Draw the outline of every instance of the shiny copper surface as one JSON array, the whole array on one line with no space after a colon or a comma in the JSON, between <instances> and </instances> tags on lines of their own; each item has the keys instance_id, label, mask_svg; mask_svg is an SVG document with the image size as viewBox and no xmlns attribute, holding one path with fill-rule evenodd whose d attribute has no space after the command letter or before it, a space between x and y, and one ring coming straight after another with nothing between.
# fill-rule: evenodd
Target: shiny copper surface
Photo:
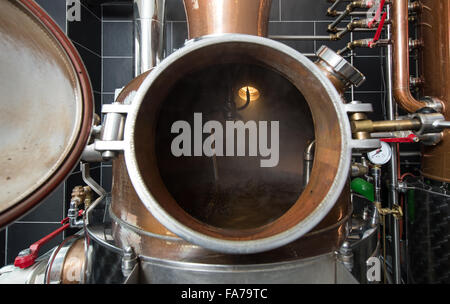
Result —
<instances>
[{"instance_id":1,"label":"shiny copper surface","mask_svg":"<svg viewBox=\"0 0 450 304\"><path fill-rule=\"evenodd\" d=\"M114 214L122 220L132 225L141 229L158 235L169 236L175 236L155 219L142 203L136 193L129 177L123 155L119 155L113 162L112 166L113 170L112 193L112 202L111 207ZM124 88L116 100L116 102L123 103L138 89L150 71L148 71L135 78Z\"/></svg>"},{"instance_id":2,"label":"shiny copper surface","mask_svg":"<svg viewBox=\"0 0 450 304\"><path fill-rule=\"evenodd\" d=\"M129 229L120 223L115 225L114 231L115 239L120 245L131 244L141 254L163 258L179 258L186 255L190 258L203 259L213 256L225 256L210 252L181 240L155 220L144 206L133 189L122 156L113 162L113 174L112 211L119 219L134 227L144 231L153 236L143 236ZM305 256L312 255L318 252L324 253L336 249L345 237L346 229L346 221L338 222L349 214L350 206L347 189L328 216L311 233L292 245L286 246L286 254L279 256L286 257L288 251L294 256ZM325 97L311 92L306 92L309 106L315 111L321 113L316 119L321 123L315 125L315 133L319 132L319 140L316 152L315 170L321 170L322 174L315 174L311 180L322 188L321 193L326 193L326 187L330 187L329 179L333 178L334 170L333 159L338 156L334 152L340 143L339 136L334 132L339 128L330 126L331 121L337 122L324 107L323 101ZM262 227L241 231L237 230L219 229L205 224L191 217L176 204L166 206L179 213L171 213L177 216L186 217L186 224L191 225L203 232L219 235L224 238L237 238L242 239L257 238L264 233L275 233L281 229L286 229L299 218L308 214L308 208L299 211L298 204L278 220L278 229L271 224ZM147 121L156 121L157 110L175 81L189 71L192 62L199 62L191 58L186 58L180 66L174 67L178 73L167 72L167 77L160 80L159 91L149 92L148 96L152 96L152 101L147 103L151 107L144 110ZM160 193L165 187L158 175L160 170L147 162L142 169L146 180L153 179L149 186L158 189ZM280 60L281 71L290 73L290 79L296 80L293 71L289 71L294 62L283 62L283 57L276 58L273 53L254 50L251 54L265 54L257 58L263 62ZM136 90L144 76L131 82L122 92L118 99L120 103ZM312 200L318 203L321 199L321 194L315 191L305 191L302 198L303 202ZM147 125L137 128L139 134L146 134L146 140L140 141L144 144L153 143L148 138L152 132L148 132ZM209 58L203 65L208 67L215 59L200 52L197 58ZM166 197L157 197L158 201L172 203L173 199L168 192ZM242 58L242 54L235 54L230 59ZM150 154L144 153L147 160L154 158ZM233 46L231 49L233 54L238 46ZM245 62L251 62L251 55ZM302 249L292 250L292 246ZM309 208L314 208L313 202Z\"/></svg>"},{"instance_id":3,"label":"shiny copper surface","mask_svg":"<svg viewBox=\"0 0 450 304\"><path fill-rule=\"evenodd\" d=\"M319 62L316 62L316 64L330 81L331 81L340 94L344 95L346 88L345 83L334 74L324 65Z\"/></svg>"},{"instance_id":4,"label":"shiny copper surface","mask_svg":"<svg viewBox=\"0 0 450 304\"><path fill-rule=\"evenodd\" d=\"M237 33L261 36L267 36L268 32L268 20L270 12L271 0L235 0L231 1L217 0L184 0L184 4L188 23L188 35L190 39L212 34L225 33Z\"/></svg>"},{"instance_id":5,"label":"shiny copper surface","mask_svg":"<svg viewBox=\"0 0 450 304\"><path fill-rule=\"evenodd\" d=\"M443 113L446 120L450 120L450 83L450 5L449 1L443 0L421 0L423 10L419 14L419 35L423 42L420 59L420 69L425 81L424 85L421 92L421 96L432 96L444 101L444 109ZM450 131L446 129L443 133L443 138L441 142L435 146L423 148L422 168L422 172L424 176L434 180L445 182L450 182Z\"/></svg>"},{"instance_id":6,"label":"shiny copper surface","mask_svg":"<svg viewBox=\"0 0 450 304\"><path fill-rule=\"evenodd\" d=\"M85 253L84 238L80 238L72 244L66 256L62 270L61 277L61 284L79 284L83 282L83 278L86 258Z\"/></svg>"},{"instance_id":7,"label":"shiny copper surface","mask_svg":"<svg viewBox=\"0 0 450 304\"><path fill-rule=\"evenodd\" d=\"M139 200L134 200L127 206L132 208L129 213L124 212L123 205L118 201L113 205L112 213L122 220L127 219L127 226L120 221L113 221L113 234L118 246L125 247L131 244L137 253L155 258L195 263L225 264L223 265L243 264L271 263L306 258L338 250L348 234L348 225L352 211L349 196L350 192L347 186L338 202L325 219L312 231L298 240L280 248L262 253L247 255L230 255L218 253L187 242L168 231L152 217ZM137 217L138 212L147 212L145 217ZM128 224L138 227L143 230L130 229ZM119 215L115 214L118 210Z\"/></svg>"},{"instance_id":8,"label":"shiny copper surface","mask_svg":"<svg viewBox=\"0 0 450 304\"><path fill-rule=\"evenodd\" d=\"M162 204L164 209L181 223L194 230L213 237L231 240L255 240L273 236L289 229L303 220L320 204L332 186L335 177L340 163L340 154L335 152L341 149L341 138L339 134L339 121L333 110L329 96L320 83L311 80L311 72L295 59L280 55L276 49L228 42L199 49L185 56L165 70L163 74L154 82L146 94L147 98L151 98L151 102L145 100L136 121L136 127L133 135L136 139L135 144L136 157L142 178L155 200ZM223 65L246 64L257 64L269 69L275 69L295 86L302 94L308 105L315 124L316 152L311 178L306 188L297 199L293 206L279 218L267 225L251 229L242 230L222 229L208 225L195 219L180 206L167 189L159 173L160 169L155 153L155 131L158 120L159 110L175 83L185 75L217 64L219 60Z\"/></svg>"},{"instance_id":9,"label":"shiny copper surface","mask_svg":"<svg viewBox=\"0 0 450 304\"><path fill-rule=\"evenodd\" d=\"M393 69L394 73L393 84L393 91L395 100L402 108L411 113L413 113L424 107L424 103L417 100L411 95L410 88L410 76L409 53L408 13L408 0L396 0L392 2L392 10L393 14L392 23L393 60Z\"/></svg>"},{"instance_id":10,"label":"shiny copper surface","mask_svg":"<svg viewBox=\"0 0 450 304\"><path fill-rule=\"evenodd\" d=\"M54 136L46 133L44 126L32 126L33 130L41 128L42 137L30 142L31 135L24 141L20 152L6 146L5 151L15 154L8 158L2 159L1 175L6 174L6 178L0 183L8 187L2 198L7 200L5 205L0 206L0 228L21 216L38 204L59 185L72 170L77 163L86 144L89 136L93 118L93 100L92 91L88 75L78 53L67 37L48 15L32 0L1 1L0 35L10 43L16 43L18 52L35 54L21 60L12 61L10 54L1 53L5 63L18 66L16 70L10 72L10 78L25 72L27 68L24 64L26 60L40 64L40 69L54 69L53 76L58 71L65 71L62 77L72 84L74 90L78 91L72 101L74 105L79 98L80 106L80 116L78 120L79 127L73 144L66 149L66 155L57 161L49 155L62 148L54 145L52 150L44 151L43 142L47 139L52 140L63 134L68 135L64 131L68 121L73 120L68 115L76 115L62 111L71 99L54 100L44 97L43 103L53 102L57 103L47 115L48 127L61 132ZM10 88L4 94L14 94L15 90L19 92L26 92L35 89L31 102L43 96L44 92L53 92L57 89L63 90L63 88L48 87L51 82L46 79L41 79L37 82L29 83L34 74L30 72L22 79L17 79L16 86ZM11 182L23 183L31 175L32 169L39 167L36 162L30 164L26 167L28 162L36 156L40 156L39 162L44 154L47 161L43 161L39 166L46 166L36 183L27 189L13 194L21 200L12 204L8 203L7 192L12 190ZM34 117L38 117L46 113L28 113L30 117L26 117L27 109L31 111L31 107L23 106L21 117L13 117L13 113L1 112L9 119L1 121L7 125L10 117L16 125L22 125L24 129ZM52 164L52 160L59 164L56 169ZM7 145L8 141L3 137L2 144ZM8 171L15 172L14 175L8 175ZM47 65L48 58L51 58L51 63ZM2 41L2 47L8 44ZM21 103L28 102L20 98ZM53 119L55 113L60 116ZM13 159L18 165L12 165ZM16 177L24 173L22 178ZM60 125L57 119L62 119ZM16 38L10 40L11 35ZM22 162L18 159L23 156ZM58 123L58 128L53 125Z\"/></svg>"},{"instance_id":11,"label":"shiny copper surface","mask_svg":"<svg viewBox=\"0 0 450 304\"><path fill-rule=\"evenodd\" d=\"M348 186L343 192L340 199L325 219L307 235L289 245L264 253L244 256L220 254L189 243L178 237L163 226L153 217L142 203L135 191L129 178L123 156L119 156L113 163L113 177L111 210L113 217L113 232L115 240L119 246L132 246L138 254L159 258L193 262L223 264L273 262L306 257L337 250L347 235L347 222L351 209ZM340 140L337 132L337 120L326 110L323 102L326 98L317 90L304 87L302 91L306 98L315 118L315 130L317 141L314 171L324 173L313 175L309 184L321 185L322 191L304 191L302 201L308 203L306 208L297 204L277 221L277 225L269 224L258 228L239 230L220 229L206 224L194 218L181 209L167 191L160 177L160 169L156 165L154 153L146 154L141 160L145 180L151 181L148 186L155 190L157 201L165 202L172 215L190 227L211 235L232 239L255 239L282 231L309 213L314 207L314 202L320 202L322 196L331 183L336 167L335 162L339 160L335 152L339 150ZM188 18L189 38L220 33L239 33L266 36L267 30L270 1L250 0L242 1L184 1ZM195 58L187 58L157 81L158 90L149 92L151 98L143 112L148 122L155 121L163 101L172 89L174 84L192 70L192 62L198 62L196 69L214 64L218 60L213 58L218 50L205 50L195 55ZM289 75L288 79L297 85L307 75L307 71L295 68L295 63L266 50L248 49L237 51L239 44L227 50L221 48L219 52L233 54L224 62L277 62L278 72ZM117 101L124 102L137 90L146 75L141 75L124 88ZM153 133L148 124L137 127L138 136L146 135L146 140L140 141L140 145L154 145L154 139L148 140L148 136ZM308 83L308 87L315 86Z\"/></svg>"}]
</instances>

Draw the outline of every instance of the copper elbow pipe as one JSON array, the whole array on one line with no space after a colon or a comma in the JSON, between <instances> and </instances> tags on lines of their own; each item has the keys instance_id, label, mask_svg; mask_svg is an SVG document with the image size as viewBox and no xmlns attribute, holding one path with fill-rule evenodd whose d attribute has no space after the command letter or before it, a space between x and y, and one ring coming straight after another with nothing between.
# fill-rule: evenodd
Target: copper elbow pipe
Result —
<instances>
[{"instance_id":1,"label":"copper elbow pipe","mask_svg":"<svg viewBox=\"0 0 450 304\"><path fill-rule=\"evenodd\" d=\"M409 58L409 45L408 22L408 17L409 13L408 6L408 0L397 0L392 2L392 12L393 10L392 27L393 53L394 58L393 63L394 76L393 83L393 91L396 102L405 110L411 113L413 113L425 106L425 104L415 99L410 92L410 81Z\"/></svg>"}]
</instances>

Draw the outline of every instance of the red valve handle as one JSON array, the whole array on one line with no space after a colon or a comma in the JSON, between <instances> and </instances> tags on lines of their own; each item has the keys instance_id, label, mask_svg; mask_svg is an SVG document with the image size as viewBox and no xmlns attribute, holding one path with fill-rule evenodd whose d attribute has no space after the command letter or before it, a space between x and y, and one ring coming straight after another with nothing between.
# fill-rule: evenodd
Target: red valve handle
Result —
<instances>
[{"instance_id":1,"label":"red valve handle","mask_svg":"<svg viewBox=\"0 0 450 304\"><path fill-rule=\"evenodd\" d=\"M15 259L14 266L24 269L29 267L33 265L38 257L39 251L43 245L51 240L59 234L65 230L70 227L70 223L66 223L69 221L69 218L66 218L61 221L62 226L43 238L32 244L29 248L22 251L19 254ZM83 214L83 210L80 210L78 214L80 216Z\"/></svg>"},{"instance_id":2,"label":"red valve handle","mask_svg":"<svg viewBox=\"0 0 450 304\"><path fill-rule=\"evenodd\" d=\"M375 35L372 41L370 43L369 41L369 46L371 49L374 45L379 39L381 35L381 33L383 29L384 24L387 17L387 13L385 12L382 17Z\"/></svg>"},{"instance_id":3,"label":"red valve handle","mask_svg":"<svg viewBox=\"0 0 450 304\"><path fill-rule=\"evenodd\" d=\"M382 0L380 3L380 5L374 17L368 24L369 28L372 28L376 21L380 18L383 7L384 9L385 0Z\"/></svg>"},{"instance_id":4,"label":"red valve handle","mask_svg":"<svg viewBox=\"0 0 450 304\"><path fill-rule=\"evenodd\" d=\"M406 137L402 138L389 138L379 139L382 141L388 143L413 143L418 142L418 138L416 135L412 134L411 134Z\"/></svg>"},{"instance_id":5,"label":"red valve handle","mask_svg":"<svg viewBox=\"0 0 450 304\"><path fill-rule=\"evenodd\" d=\"M61 224L64 224L68 222L69 221L69 217L64 218L61 222ZM78 215L79 216L81 216L83 214L84 210L79 210Z\"/></svg>"}]
</instances>

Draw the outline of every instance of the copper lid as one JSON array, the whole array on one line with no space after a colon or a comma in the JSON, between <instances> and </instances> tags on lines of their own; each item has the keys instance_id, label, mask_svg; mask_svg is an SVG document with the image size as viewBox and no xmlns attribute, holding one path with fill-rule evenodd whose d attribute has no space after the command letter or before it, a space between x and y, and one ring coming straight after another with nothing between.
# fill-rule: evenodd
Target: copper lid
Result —
<instances>
[{"instance_id":1,"label":"copper lid","mask_svg":"<svg viewBox=\"0 0 450 304\"><path fill-rule=\"evenodd\" d=\"M89 136L93 114L92 89L84 66L75 48L57 25L33 0L10 0L0 2L0 94L1 98L0 109L0 228L23 215L36 205L59 185L77 164Z\"/></svg>"}]
</instances>

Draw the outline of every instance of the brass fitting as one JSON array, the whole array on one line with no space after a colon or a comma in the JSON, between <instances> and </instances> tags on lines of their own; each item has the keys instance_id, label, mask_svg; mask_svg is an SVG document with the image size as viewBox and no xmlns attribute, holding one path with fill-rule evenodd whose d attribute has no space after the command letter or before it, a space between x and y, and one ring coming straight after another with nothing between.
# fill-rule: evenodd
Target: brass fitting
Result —
<instances>
[{"instance_id":1,"label":"brass fitting","mask_svg":"<svg viewBox=\"0 0 450 304\"><path fill-rule=\"evenodd\" d=\"M410 77L410 84L411 88L422 87L425 83L425 81L423 77Z\"/></svg>"},{"instance_id":2,"label":"brass fitting","mask_svg":"<svg viewBox=\"0 0 450 304\"><path fill-rule=\"evenodd\" d=\"M392 215L397 219L401 219L403 216L403 211L400 205L395 204L392 209L388 208L382 208L380 202L374 202L375 205L378 211L381 216Z\"/></svg>"},{"instance_id":3,"label":"brass fitting","mask_svg":"<svg viewBox=\"0 0 450 304\"><path fill-rule=\"evenodd\" d=\"M419 39L409 39L409 48L411 49L415 49L422 48L424 45L423 40Z\"/></svg>"},{"instance_id":4,"label":"brass fitting","mask_svg":"<svg viewBox=\"0 0 450 304\"><path fill-rule=\"evenodd\" d=\"M421 2L419 1L413 1L415 2L411 2L408 6L409 11L412 12L419 13L423 10L423 6Z\"/></svg>"},{"instance_id":5,"label":"brass fitting","mask_svg":"<svg viewBox=\"0 0 450 304\"><path fill-rule=\"evenodd\" d=\"M77 207L83 204L85 209L88 209L90 205L92 202L92 189L88 186L77 186L73 188L71 196L71 201L75 203Z\"/></svg>"},{"instance_id":6,"label":"brass fitting","mask_svg":"<svg viewBox=\"0 0 450 304\"><path fill-rule=\"evenodd\" d=\"M365 139L370 139L371 137L369 132L365 130L361 129L359 129L361 124L365 126L365 122L369 121L367 115L363 113L352 113L349 118L352 128L353 138L358 140Z\"/></svg>"},{"instance_id":7,"label":"brass fitting","mask_svg":"<svg viewBox=\"0 0 450 304\"><path fill-rule=\"evenodd\" d=\"M399 131L403 131L407 130L416 131L420 130L421 126L422 126L421 122L417 119L397 120L375 121L370 120L366 119L352 120L351 118L351 126L353 134L357 134L362 132L373 133L378 132Z\"/></svg>"}]
</instances>

